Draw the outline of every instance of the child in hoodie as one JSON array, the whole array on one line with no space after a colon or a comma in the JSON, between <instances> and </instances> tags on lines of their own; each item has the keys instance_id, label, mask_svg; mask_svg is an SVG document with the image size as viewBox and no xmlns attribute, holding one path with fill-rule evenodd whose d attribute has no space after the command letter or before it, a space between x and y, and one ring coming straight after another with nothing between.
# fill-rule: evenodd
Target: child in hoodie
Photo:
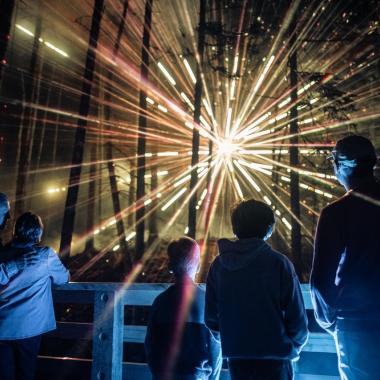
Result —
<instances>
[{"instance_id":1,"label":"child in hoodie","mask_svg":"<svg viewBox=\"0 0 380 380\"><path fill-rule=\"evenodd\" d=\"M168 247L167 251L169 259L169 268L175 276L175 283L157 297L153 303L145 343L148 364L153 374L153 380L218 380L222 363L220 341L215 339L204 323L205 290L193 282L199 267L200 255L200 250L196 241L187 237L183 237L178 240L171 242Z\"/></svg>"},{"instance_id":2,"label":"child in hoodie","mask_svg":"<svg viewBox=\"0 0 380 380\"><path fill-rule=\"evenodd\" d=\"M273 250L266 242L273 232L275 221L273 210L262 202L251 199L240 203L233 208L231 215L232 229L238 240L222 239L218 241L219 255L212 264L207 279L205 317L205 323L212 330L220 334L221 338L223 356L228 358L231 380L291 380L293 376L292 360L297 358L308 337L307 318L299 282L292 263L283 255Z\"/></svg>"}]
</instances>

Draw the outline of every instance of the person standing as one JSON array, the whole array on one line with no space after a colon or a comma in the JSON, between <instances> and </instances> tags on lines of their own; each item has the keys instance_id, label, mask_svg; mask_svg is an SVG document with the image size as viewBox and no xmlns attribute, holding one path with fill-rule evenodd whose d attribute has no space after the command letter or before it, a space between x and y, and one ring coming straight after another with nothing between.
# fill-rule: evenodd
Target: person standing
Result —
<instances>
[{"instance_id":1,"label":"person standing","mask_svg":"<svg viewBox=\"0 0 380 380\"><path fill-rule=\"evenodd\" d=\"M169 259L169 268L175 277L175 283L157 297L153 303L145 343L148 364L155 380L218 380L222 363L220 343L207 328L204 323L205 291L193 282L199 268L200 258L200 250L196 241L186 236L170 243L167 251Z\"/></svg>"},{"instance_id":2,"label":"person standing","mask_svg":"<svg viewBox=\"0 0 380 380\"><path fill-rule=\"evenodd\" d=\"M266 242L273 232L275 219L272 209L262 202L251 199L240 203L233 208L231 215L232 228L237 240L222 239L218 241L219 253L211 266L207 277L205 319L206 325L213 331L220 333L223 356L227 358L232 380L289 380L293 378L292 360L298 359L300 352L308 337L307 318L299 282L293 266L287 257L273 250Z\"/></svg>"},{"instance_id":3,"label":"person standing","mask_svg":"<svg viewBox=\"0 0 380 380\"><path fill-rule=\"evenodd\" d=\"M10 277L6 283L0 286L0 372L2 380L33 380L35 371L37 358L39 350L41 335L56 328L53 305L51 286L65 284L69 279L69 272L63 265L52 248L40 245L43 227L40 217L30 212L21 215L16 221L14 229L14 236L12 242L4 247L1 253L5 252L6 255L21 255L25 252L32 252L38 257L38 261L33 265L27 266L16 274Z\"/></svg>"},{"instance_id":4,"label":"person standing","mask_svg":"<svg viewBox=\"0 0 380 380\"><path fill-rule=\"evenodd\" d=\"M337 349L339 370L342 380L378 380L380 375L380 256L380 185L373 176L377 158L374 146L369 140L362 136L352 135L338 141L331 157L336 178L348 193L323 209L320 216L316 232L313 262L310 281L311 287L311 294L317 322L325 329L334 336Z\"/></svg>"}]
</instances>

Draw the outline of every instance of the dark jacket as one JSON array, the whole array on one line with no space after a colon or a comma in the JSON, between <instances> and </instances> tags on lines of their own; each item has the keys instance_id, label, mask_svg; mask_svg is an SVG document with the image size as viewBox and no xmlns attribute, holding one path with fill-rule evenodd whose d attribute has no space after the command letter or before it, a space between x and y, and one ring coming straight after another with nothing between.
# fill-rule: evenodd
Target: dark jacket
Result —
<instances>
[{"instance_id":1,"label":"dark jacket","mask_svg":"<svg viewBox=\"0 0 380 380\"><path fill-rule=\"evenodd\" d=\"M261 239L245 239L234 241L222 239L218 242L220 254L213 263L208 274L206 292L206 307L205 320L208 327L213 330L220 331L221 336L223 356L231 358L286 359L293 359L297 357L308 336L307 319L299 283L292 264L285 256L275 251Z\"/></svg>"},{"instance_id":2,"label":"dark jacket","mask_svg":"<svg viewBox=\"0 0 380 380\"><path fill-rule=\"evenodd\" d=\"M311 274L311 294L317 320L322 327L329 330L333 330L338 317L347 320L347 324L358 322L365 328L364 320L368 320L367 324L371 325L371 320L379 326L380 318L380 185L373 181L350 192L324 209L320 216L316 233L313 266Z\"/></svg>"},{"instance_id":3,"label":"dark jacket","mask_svg":"<svg viewBox=\"0 0 380 380\"><path fill-rule=\"evenodd\" d=\"M194 375L201 380L218 379L222 363L220 342L215 339L204 323L205 290L189 281L184 283L177 283L171 286L157 297L153 303L145 341L145 346L148 364L155 379L165 378L167 371L175 375L172 379L188 375ZM174 365L170 366L172 360Z\"/></svg>"}]
</instances>

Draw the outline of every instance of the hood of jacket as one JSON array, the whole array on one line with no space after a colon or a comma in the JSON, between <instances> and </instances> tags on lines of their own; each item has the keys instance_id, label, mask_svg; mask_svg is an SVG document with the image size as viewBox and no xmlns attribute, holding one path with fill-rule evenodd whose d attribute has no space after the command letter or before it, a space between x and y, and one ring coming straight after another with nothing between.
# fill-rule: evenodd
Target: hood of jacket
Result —
<instances>
[{"instance_id":1,"label":"hood of jacket","mask_svg":"<svg viewBox=\"0 0 380 380\"><path fill-rule=\"evenodd\" d=\"M239 270L249 265L259 256L271 250L271 248L264 240L256 238L251 238L249 239L232 240L228 239L221 239L217 242L219 250L219 260L222 266L227 270L232 271Z\"/></svg>"}]
</instances>

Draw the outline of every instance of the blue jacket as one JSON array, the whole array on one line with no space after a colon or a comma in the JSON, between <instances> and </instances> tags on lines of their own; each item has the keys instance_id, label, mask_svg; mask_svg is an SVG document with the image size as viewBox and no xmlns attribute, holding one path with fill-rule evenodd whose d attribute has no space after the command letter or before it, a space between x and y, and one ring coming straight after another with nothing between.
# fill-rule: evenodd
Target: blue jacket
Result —
<instances>
[{"instance_id":1,"label":"blue jacket","mask_svg":"<svg viewBox=\"0 0 380 380\"><path fill-rule=\"evenodd\" d=\"M33 337L56 328L51 288L52 284L59 285L68 282L69 278L69 273L63 265L54 251L49 247L43 247L36 245L17 242L12 242L8 249L19 248L26 251L35 250L39 255L39 261L36 265L29 266L14 275L9 277L7 281L0 286L0 340L12 340ZM4 247L0 254L7 254L7 247Z\"/></svg>"},{"instance_id":2,"label":"blue jacket","mask_svg":"<svg viewBox=\"0 0 380 380\"><path fill-rule=\"evenodd\" d=\"M297 358L308 337L307 318L299 282L291 262L283 255L273 250L263 240L254 238L233 241L221 238L218 243L220 255L216 258L211 266L207 280L205 318L206 325L213 330L220 331L223 356L228 358L293 359Z\"/></svg>"},{"instance_id":3,"label":"blue jacket","mask_svg":"<svg viewBox=\"0 0 380 380\"><path fill-rule=\"evenodd\" d=\"M171 286L157 297L152 306L145 343L148 364L155 379L164 378L168 371L173 375L173 380L178 376L194 375L203 380L211 380L218 379L222 363L220 344L206 327L204 323L205 290L189 281L186 285L182 283L177 283ZM174 360L175 364L168 368L171 356ZM172 350L178 344L178 352Z\"/></svg>"},{"instance_id":4,"label":"blue jacket","mask_svg":"<svg viewBox=\"0 0 380 380\"><path fill-rule=\"evenodd\" d=\"M311 293L317 321L324 328L331 332L333 331L338 317L342 320L340 328L353 326L356 331L361 325L364 330L374 325L380 326L380 202L380 184L373 180L348 193L337 201L324 208L320 216L316 233L313 265L311 275Z\"/></svg>"}]
</instances>

